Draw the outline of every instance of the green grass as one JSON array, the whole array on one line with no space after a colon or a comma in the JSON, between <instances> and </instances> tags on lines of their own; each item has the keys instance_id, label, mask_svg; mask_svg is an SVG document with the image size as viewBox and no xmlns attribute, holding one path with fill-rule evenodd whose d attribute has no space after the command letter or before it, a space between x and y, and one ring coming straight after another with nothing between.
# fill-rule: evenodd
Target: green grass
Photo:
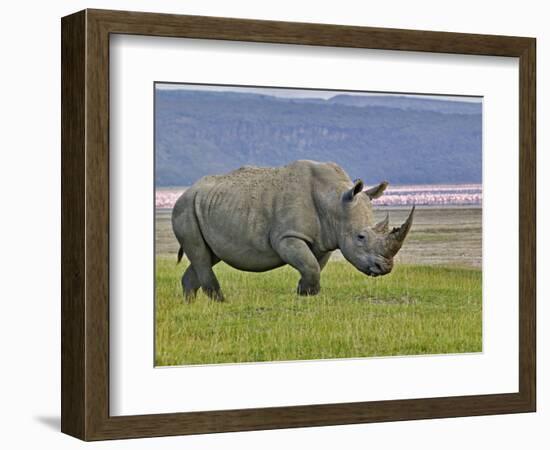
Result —
<instances>
[{"instance_id":1,"label":"green grass","mask_svg":"<svg viewBox=\"0 0 550 450\"><path fill-rule=\"evenodd\" d=\"M455 267L397 265L391 274L374 279L361 274L345 261L329 262L321 277L322 293L313 297L301 297L294 294L299 274L288 266L261 274L248 273L235 270L224 264L217 264L215 270L227 300L223 303L212 302L201 292L190 305L183 301L180 284L181 275L187 264L185 260L177 267L173 257L156 256L156 347L155 362L157 366L270 361L475 352L482 351L482 317L481 270Z\"/></svg>"}]
</instances>

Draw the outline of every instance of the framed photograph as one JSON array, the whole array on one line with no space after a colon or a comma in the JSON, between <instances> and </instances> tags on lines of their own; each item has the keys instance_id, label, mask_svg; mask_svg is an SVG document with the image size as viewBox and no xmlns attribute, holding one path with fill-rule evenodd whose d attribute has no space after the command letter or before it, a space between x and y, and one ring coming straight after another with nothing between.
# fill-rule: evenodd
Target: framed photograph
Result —
<instances>
[{"instance_id":1,"label":"framed photograph","mask_svg":"<svg viewBox=\"0 0 550 450\"><path fill-rule=\"evenodd\" d=\"M535 411L536 362L535 39L530 38L97 10L87 10L62 18L62 431L84 441L527 412Z\"/></svg>"}]
</instances>

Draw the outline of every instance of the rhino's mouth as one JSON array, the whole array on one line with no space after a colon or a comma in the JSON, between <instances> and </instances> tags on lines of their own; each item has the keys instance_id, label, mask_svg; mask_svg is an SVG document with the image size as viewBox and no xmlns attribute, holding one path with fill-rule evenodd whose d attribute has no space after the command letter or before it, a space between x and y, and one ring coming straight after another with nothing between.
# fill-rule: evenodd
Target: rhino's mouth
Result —
<instances>
[{"instance_id":1,"label":"rhino's mouth","mask_svg":"<svg viewBox=\"0 0 550 450\"><path fill-rule=\"evenodd\" d=\"M373 277L376 277L385 275L391 272L392 268L392 265L386 266L378 264L373 265L375 266L370 266L365 268L363 271L366 275Z\"/></svg>"}]
</instances>

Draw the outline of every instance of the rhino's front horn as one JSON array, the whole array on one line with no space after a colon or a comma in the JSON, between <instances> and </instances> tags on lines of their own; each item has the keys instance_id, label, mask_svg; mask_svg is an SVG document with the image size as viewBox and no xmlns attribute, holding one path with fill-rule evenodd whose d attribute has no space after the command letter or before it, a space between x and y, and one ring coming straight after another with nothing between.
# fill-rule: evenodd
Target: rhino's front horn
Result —
<instances>
[{"instance_id":1,"label":"rhino's front horn","mask_svg":"<svg viewBox=\"0 0 550 450\"><path fill-rule=\"evenodd\" d=\"M407 235L411 228L413 221L415 207L414 205L406 221L398 228L394 228L387 236L388 252L393 256L398 252L402 245Z\"/></svg>"}]
</instances>

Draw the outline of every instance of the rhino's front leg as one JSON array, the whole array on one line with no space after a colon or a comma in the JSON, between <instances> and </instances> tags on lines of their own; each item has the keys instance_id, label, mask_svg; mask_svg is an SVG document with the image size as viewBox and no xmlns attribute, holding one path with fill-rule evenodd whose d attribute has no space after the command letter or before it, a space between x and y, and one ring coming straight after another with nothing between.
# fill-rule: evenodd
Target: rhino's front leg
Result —
<instances>
[{"instance_id":1,"label":"rhino's front leg","mask_svg":"<svg viewBox=\"0 0 550 450\"><path fill-rule=\"evenodd\" d=\"M280 240L277 244L275 249L283 261L290 265L300 272L301 278L298 285L297 292L300 295L316 295L320 289L320 268L319 263L304 240L294 237L287 237Z\"/></svg>"},{"instance_id":2,"label":"rhino's front leg","mask_svg":"<svg viewBox=\"0 0 550 450\"><path fill-rule=\"evenodd\" d=\"M327 252L318 258L318 262L320 267L320 270L321 272L328 262L331 256L332 252Z\"/></svg>"}]
</instances>

